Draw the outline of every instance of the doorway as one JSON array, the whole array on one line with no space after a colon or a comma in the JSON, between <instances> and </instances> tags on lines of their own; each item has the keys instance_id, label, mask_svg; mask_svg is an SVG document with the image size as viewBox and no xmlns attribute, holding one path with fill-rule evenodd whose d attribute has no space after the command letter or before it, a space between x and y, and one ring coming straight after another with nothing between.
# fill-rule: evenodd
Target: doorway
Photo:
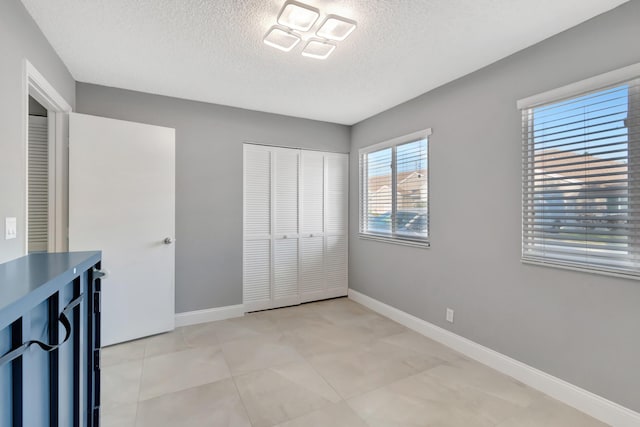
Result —
<instances>
[{"instance_id":1,"label":"doorway","mask_svg":"<svg viewBox=\"0 0 640 427\"><path fill-rule=\"evenodd\" d=\"M68 244L68 116L72 109L68 103L29 61L25 59L24 114L25 144L25 218L26 230L24 240L24 253L45 252L58 252L67 251Z\"/></svg>"}]
</instances>

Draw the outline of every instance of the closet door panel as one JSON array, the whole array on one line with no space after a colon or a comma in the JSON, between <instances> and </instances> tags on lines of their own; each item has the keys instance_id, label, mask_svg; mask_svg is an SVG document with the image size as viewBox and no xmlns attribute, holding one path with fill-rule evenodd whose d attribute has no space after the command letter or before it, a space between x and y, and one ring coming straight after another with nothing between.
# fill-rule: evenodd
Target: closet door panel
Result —
<instances>
[{"instance_id":1,"label":"closet door panel","mask_svg":"<svg viewBox=\"0 0 640 427\"><path fill-rule=\"evenodd\" d=\"M256 236L269 237L271 230L271 153L265 149L260 147L251 147L245 146L244 185L244 232L245 238L258 237Z\"/></svg>"},{"instance_id":2,"label":"closet door panel","mask_svg":"<svg viewBox=\"0 0 640 427\"><path fill-rule=\"evenodd\" d=\"M303 237L300 240L300 274L299 289L301 302L311 301L323 297L322 293L325 289L324 247L324 238L321 236Z\"/></svg>"},{"instance_id":3,"label":"closet door panel","mask_svg":"<svg viewBox=\"0 0 640 427\"><path fill-rule=\"evenodd\" d=\"M304 151L301 154L301 193L300 197L301 205L301 233L305 235L312 234L318 234L324 232L324 154L320 152Z\"/></svg>"},{"instance_id":4,"label":"closet door panel","mask_svg":"<svg viewBox=\"0 0 640 427\"><path fill-rule=\"evenodd\" d=\"M274 247L274 287L273 291L274 307L287 305L298 304L298 239L276 239Z\"/></svg>"},{"instance_id":5,"label":"closet door panel","mask_svg":"<svg viewBox=\"0 0 640 427\"><path fill-rule=\"evenodd\" d=\"M326 232L330 234L347 234L348 204L348 159L347 155L339 154L327 154L325 159L326 165L326 214L327 218L326 225Z\"/></svg>"},{"instance_id":6,"label":"closet door panel","mask_svg":"<svg viewBox=\"0 0 640 427\"><path fill-rule=\"evenodd\" d=\"M324 262L324 230L325 212L324 193L325 187L324 152L302 151L301 156L301 192L300 196L301 206L300 274L299 289L301 302L311 301L324 298L323 293L325 289Z\"/></svg>"},{"instance_id":7,"label":"closet door panel","mask_svg":"<svg viewBox=\"0 0 640 427\"><path fill-rule=\"evenodd\" d=\"M326 241L326 277L328 290L344 290L344 294L346 294L348 278L348 265L347 260L348 256L347 235L341 236L327 236Z\"/></svg>"},{"instance_id":8,"label":"closet door panel","mask_svg":"<svg viewBox=\"0 0 640 427\"><path fill-rule=\"evenodd\" d=\"M274 270L273 293L273 307L279 307L299 303L298 292L298 225L299 213L298 204L299 193L299 164L300 154L299 150L275 148L273 167L274 173L273 188L274 196L273 200L274 208L274 249L273 266Z\"/></svg>"},{"instance_id":9,"label":"closet door panel","mask_svg":"<svg viewBox=\"0 0 640 427\"><path fill-rule=\"evenodd\" d=\"M326 209L325 258L327 289L327 297L346 295L348 291L348 172L348 156L341 154L326 154L326 193L325 197Z\"/></svg>"},{"instance_id":10,"label":"closet door panel","mask_svg":"<svg viewBox=\"0 0 640 427\"><path fill-rule=\"evenodd\" d=\"M273 201L274 205L275 225L275 238L290 237L297 237L298 229L298 180L299 158L299 150L274 148L274 161L273 165L274 177L274 196Z\"/></svg>"},{"instance_id":11,"label":"closet door panel","mask_svg":"<svg viewBox=\"0 0 640 427\"><path fill-rule=\"evenodd\" d=\"M270 287L271 279L271 240L250 240L244 242L243 277L244 288L243 289L243 299L249 310L257 310L267 308L271 298L271 291Z\"/></svg>"},{"instance_id":12,"label":"closet door panel","mask_svg":"<svg viewBox=\"0 0 640 427\"><path fill-rule=\"evenodd\" d=\"M251 311L265 309L271 306L272 247L271 232L272 206L271 175L272 153L264 147L245 145L244 150L244 217L243 268L243 300L246 311Z\"/></svg>"}]
</instances>

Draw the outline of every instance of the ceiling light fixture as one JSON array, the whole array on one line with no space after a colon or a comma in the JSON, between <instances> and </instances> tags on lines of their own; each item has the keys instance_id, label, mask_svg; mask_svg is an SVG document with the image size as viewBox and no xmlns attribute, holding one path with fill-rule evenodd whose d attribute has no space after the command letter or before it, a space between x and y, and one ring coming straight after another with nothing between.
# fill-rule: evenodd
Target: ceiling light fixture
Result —
<instances>
[{"instance_id":1,"label":"ceiling light fixture","mask_svg":"<svg viewBox=\"0 0 640 427\"><path fill-rule=\"evenodd\" d=\"M354 21L335 15L328 15L323 23L316 33L317 36L330 40L343 41L355 30L357 23Z\"/></svg>"},{"instance_id":2,"label":"ceiling light fixture","mask_svg":"<svg viewBox=\"0 0 640 427\"><path fill-rule=\"evenodd\" d=\"M337 47L337 42L345 40L355 29L357 22L337 15L327 14L320 26L316 25L320 17L320 10L296 0L286 0L277 17L277 24L270 28L263 39L265 44L283 51L288 52L298 45L301 41L305 41L301 54L306 57L318 59L327 59ZM309 37L313 35L318 37Z\"/></svg>"},{"instance_id":3,"label":"ceiling light fixture","mask_svg":"<svg viewBox=\"0 0 640 427\"><path fill-rule=\"evenodd\" d=\"M318 59L325 59L335 50L336 46L334 43L319 39L312 39L307 42L302 52L302 56Z\"/></svg>"},{"instance_id":4,"label":"ceiling light fixture","mask_svg":"<svg viewBox=\"0 0 640 427\"><path fill-rule=\"evenodd\" d=\"M272 26L264 37L263 42L268 45L277 49L287 52L291 51L301 40L299 36L293 32L288 29L277 26Z\"/></svg>"},{"instance_id":5,"label":"ceiling light fixture","mask_svg":"<svg viewBox=\"0 0 640 427\"><path fill-rule=\"evenodd\" d=\"M296 1L290 0L285 3L277 19L278 23L292 29L304 32L309 31L318 19L320 14L318 9Z\"/></svg>"}]
</instances>

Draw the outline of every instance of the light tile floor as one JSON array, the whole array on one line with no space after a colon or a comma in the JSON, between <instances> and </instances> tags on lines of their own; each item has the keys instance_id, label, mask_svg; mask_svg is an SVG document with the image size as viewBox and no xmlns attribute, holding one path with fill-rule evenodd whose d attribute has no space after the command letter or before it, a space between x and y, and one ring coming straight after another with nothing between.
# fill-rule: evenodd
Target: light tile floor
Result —
<instances>
[{"instance_id":1,"label":"light tile floor","mask_svg":"<svg viewBox=\"0 0 640 427\"><path fill-rule=\"evenodd\" d=\"M347 299L342 298L252 314L240 318L181 328L173 332L104 349L102 353L102 425L106 427L198 427L202 426L223 427L415 427L419 426L572 427L595 427L603 424L518 382L422 336Z\"/></svg>"}]
</instances>

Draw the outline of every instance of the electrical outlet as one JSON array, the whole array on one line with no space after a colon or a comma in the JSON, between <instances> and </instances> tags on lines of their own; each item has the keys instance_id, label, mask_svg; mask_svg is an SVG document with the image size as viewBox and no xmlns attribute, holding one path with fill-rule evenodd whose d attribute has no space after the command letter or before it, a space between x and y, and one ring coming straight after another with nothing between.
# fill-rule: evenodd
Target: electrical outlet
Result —
<instances>
[{"instance_id":1,"label":"electrical outlet","mask_svg":"<svg viewBox=\"0 0 640 427\"><path fill-rule=\"evenodd\" d=\"M6 217L5 220L5 240L15 239L17 236L17 221L16 217Z\"/></svg>"},{"instance_id":2,"label":"electrical outlet","mask_svg":"<svg viewBox=\"0 0 640 427\"><path fill-rule=\"evenodd\" d=\"M446 320L451 323L454 323L454 310L450 308L447 308L446 311Z\"/></svg>"}]
</instances>

